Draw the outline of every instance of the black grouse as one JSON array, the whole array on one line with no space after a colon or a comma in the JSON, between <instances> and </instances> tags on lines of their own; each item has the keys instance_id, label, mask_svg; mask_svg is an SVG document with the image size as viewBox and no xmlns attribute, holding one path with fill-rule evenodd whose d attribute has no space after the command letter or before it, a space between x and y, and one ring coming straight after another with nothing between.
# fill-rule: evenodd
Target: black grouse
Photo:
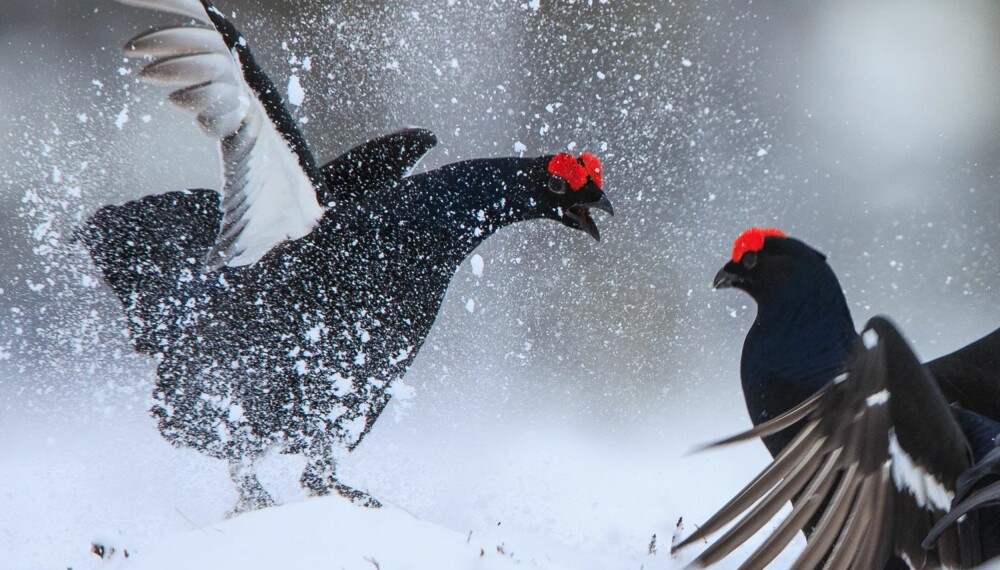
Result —
<instances>
[{"instance_id":1,"label":"black grouse","mask_svg":"<svg viewBox=\"0 0 1000 570\"><path fill-rule=\"evenodd\" d=\"M335 491L361 504L378 505L374 499L337 481L334 456L341 448L353 449L371 428L392 394L392 385L412 363L432 325L452 275L467 256L493 233L514 222L547 218L600 238L589 208L613 211L603 191L601 162L592 154L469 160L411 176L410 169L437 141L428 130L410 129L369 141L319 168L275 87L255 62L245 37L209 3L196 0L121 0L126 3L176 13L191 19L189 24L152 30L129 41L126 54L149 59L139 77L174 87L170 100L197 115L198 123L221 142L224 190L189 190L156 195L98 211L80 231L84 245L123 306L136 350L159 358L152 413L167 440L227 460L240 497L237 512L273 503L253 472L253 461L271 447L308 457L301 484L315 495Z\"/></svg>"},{"instance_id":2,"label":"black grouse","mask_svg":"<svg viewBox=\"0 0 1000 570\"><path fill-rule=\"evenodd\" d=\"M677 548L699 541L736 520L735 524L692 563L702 567L718 562L760 530L791 499L794 509L744 562L740 568L762 568L772 561L801 529L808 535L807 546L794 563L793 568L970 568L1000 553L1000 511L983 503L967 503L968 517L949 516L954 504L993 476L980 476L996 466L1000 411L1000 330L951 354L922 365L896 327L885 317L873 317L857 335L841 286L823 254L775 229L751 228L736 239L732 259L714 278L715 288L739 288L752 296L759 309L746 338L741 363L743 389L754 429L713 445L761 437L775 460L750 484Z\"/></svg>"}]
</instances>

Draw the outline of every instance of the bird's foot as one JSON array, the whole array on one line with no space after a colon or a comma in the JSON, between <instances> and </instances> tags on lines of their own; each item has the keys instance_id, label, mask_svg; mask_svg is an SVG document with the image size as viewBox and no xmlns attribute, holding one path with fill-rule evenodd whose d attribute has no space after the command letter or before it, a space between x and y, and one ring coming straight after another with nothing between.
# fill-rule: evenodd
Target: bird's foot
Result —
<instances>
[{"instance_id":1,"label":"bird's foot","mask_svg":"<svg viewBox=\"0 0 1000 570\"><path fill-rule=\"evenodd\" d=\"M348 486L335 480L330 481L325 481L326 484L320 485L315 481L309 481L310 485L305 485L311 496L326 496L334 492L343 497L351 501L355 505L368 508L379 508L382 506L381 502L365 492Z\"/></svg>"},{"instance_id":2,"label":"bird's foot","mask_svg":"<svg viewBox=\"0 0 1000 570\"><path fill-rule=\"evenodd\" d=\"M260 492L249 495L241 495L235 506L225 514L226 518L231 518L246 512L257 510L273 506L276 504L272 497L265 491L261 490Z\"/></svg>"},{"instance_id":3,"label":"bird's foot","mask_svg":"<svg viewBox=\"0 0 1000 570\"><path fill-rule=\"evenodd\" d=\"M333 460L319 460L311 462L305 469L299 483L313 496L325 496L334 492L347 499L356 505L369 508L378 508L382 506L380 502L365 492L348 486L340 482L336 477L335 464Z\"/></svg>"},{"instance_id":4,"label":"bird's foot","mask_svg":"<svg viewBox=\"0 0 1000 570\"><path fill-rule=\"evenodd\" d=\"M348 499L355 505L368 508L381 508L382 503L367 493L347 486L337 482L334 487L338 494Z\"/></svg>"},{"instance_id":5,"label":"bird's foot","mask_svg":"<svg viewBox=\"0 0 1000 570\"><path fill-rule=\"evenodd\" d=\"M254 468L254 462L258 455L246 454L234 458L229 461L229 474L237 490L238 500L235 506L226 514L226 518L231 518L242 513L274 506L275 502L271 496L258 480Z\"/></svg>"}]
</instances>

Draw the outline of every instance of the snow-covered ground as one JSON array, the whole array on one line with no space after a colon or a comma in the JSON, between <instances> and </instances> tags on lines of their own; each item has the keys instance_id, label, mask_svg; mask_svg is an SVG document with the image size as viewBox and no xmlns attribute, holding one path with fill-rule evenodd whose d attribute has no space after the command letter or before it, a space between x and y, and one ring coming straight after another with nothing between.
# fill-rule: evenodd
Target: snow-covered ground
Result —
<instances>
[{"instance_id":1,"label":"snow-covered ground","mask_svg":"<svg viewBox=\"0 0 1000 570\"><path fill-rule=\"evenodd\" d=\"M698 406L691 406L690 417L648 418L622 430L588 429L565 419L523 417L514 404L512 414L456 401L469 415L442 416L432 394L419 390L401 415L395 402L363 445L341 461L343 480L378 496L387 506L380 510L360 509L339 498L308 498L296 487L300 458L275 454L263 461L261 479L283 505L225 520L235 498L223 464L190 450L172 448L158 435L153 422L139 406L68 405L59 412L11 409L0 421L0 430L19 436L0 440L0 569L87 568L484 568L676 568L696 552L672 558L668 550L680 516L686 533L738 488L767 458L761 447L754 445L688 456L688 445L736 430L746 421L737 408L729 421L700 421ZM117 549L116 555L104 562L90 551L92 541ZM467 398L477 398L477 389L471 388ZM655 554L649 552L655 534Z\"/></svg>"},{"instance_id":2,"label":"snow-covered ground","mask_svg":"<svg viewBox=\"0 0 1000 570\"><path fill-rule=\"evenodd\" d=\"M617 567L623 560L604 553L584 553L540 537L499 528L462 533L422 521L400 508L361 509L338 497L314 499L247 514L228 521L170 537L125 560L120 544L111 558L117 563L108 565L124 569L147 570L242 568L318 568L323 567L363 570L401 568L432 568L444 570L472 568L492 569L525 568L575 569Z\"/></svg>"}]
</instances>

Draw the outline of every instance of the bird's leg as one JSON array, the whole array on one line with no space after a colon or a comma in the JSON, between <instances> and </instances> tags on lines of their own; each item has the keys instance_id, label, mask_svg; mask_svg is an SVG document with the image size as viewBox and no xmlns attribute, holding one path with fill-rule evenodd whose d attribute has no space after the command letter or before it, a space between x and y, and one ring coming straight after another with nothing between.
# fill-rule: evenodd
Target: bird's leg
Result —
<instances>
[{"instance_id":1,"label":"bird's leg","mask_svg":"<svg viewBox=\"0 0 1000 570\"><path fill-rule=\"evenodd\" d=\"M308 463L300 479L301 484L312 496L321 496L328 495L333 491L346 498L356 505L371 508L377 508L382 506L380 502L363 491L350 487L340 482L336 476L336 461L330 456L309 456L307 459Z\"/></svg>"},{"instance_id":2,"label":"bird's leg","mask_svg":"<svg viewBox=\"0 0 1000 570\"><path fill-rule=\"evenodd\" d=\"M335 480L334 487L338 494L348 499L356 505L368 508L379 508L382 506L381 502L365 492L348 486Z\"/></svg>"},{"instance_id":3,"label":"bird's leg","mask_svg":"<svg viewBox=\"0 0 1000 570\"><path fill-rule=\"evenodd\" d=\"M241 513L271 506L275 504L273 499L260 483L255 475L254 464L255 456L243 456L229 459L229 475L236 486L239 497L236 505L226 516L231 517Z\"/></svg>"}]
</instances>

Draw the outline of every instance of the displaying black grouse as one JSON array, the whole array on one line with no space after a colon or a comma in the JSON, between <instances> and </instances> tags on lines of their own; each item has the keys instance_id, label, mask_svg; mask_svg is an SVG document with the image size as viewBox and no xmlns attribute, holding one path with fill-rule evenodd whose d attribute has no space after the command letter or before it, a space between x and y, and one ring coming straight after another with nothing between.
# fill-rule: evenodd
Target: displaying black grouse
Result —
<instances>
[{"instance_id":1,"label":"displaying black grouse","mask_svg":"<svg viewBox=\"0 0 1000 570\"><path fill-rule=\"evenodd\" d=\"M774 457L773 463L677 548L699 541L739 518L731 528L695 560L694 566L707 566L722 559L766 525L790 499L794 509L740 568L763 568L786 547L800 529L808 534L807 546L794 563L794 568L969 568L1000 553L1000 511L974 499L955 507L971 512L959 521L952 506L984 483L996 481L998 420L1000 416L1000 331L923 366L894 325L884 317L873 317L858 336L839 282L822 254L776 229L751 228L736 240L731 261L714 277L715 288L739 288L751 295L758 305L757 316L745 340L741 365L743 388L754 429L713 445L761 437Z\"/></svg>"},{"instance_id":2,"label":"displaying black grouse","mask_svg":"<svg viewBox=\"0 0 1000 570\"><path fill-rule=\"evenodd\" d=\"M159 358L153 412L166 439L228 461L241 498L236 510L260 507L273 501L254 476L253 461L272 446L308 457L301 483L315 495L336 491L362 504L378 505L372 498L337 482L334 454L357 445L370 429L429 332L453 273L471 251L504 225L546 217L600 239L589 208L612 211L603 191L601 162L592 154L469 160L408 177L409 170L437 141L431 132L413 128L367 142L319 168L274 86L254 61L245 38L210 3L193 0L121 0L125 3L182 14L194 23L152 30L128 42L125 53L152 60L138 73L144 79L174 86L169 100L196 114L200 126L219 139L225 176L222 196L210 189L173 192L101 209L81 229L82 240L123 306L136 350Z\"/></svg>"}]
</instances>

